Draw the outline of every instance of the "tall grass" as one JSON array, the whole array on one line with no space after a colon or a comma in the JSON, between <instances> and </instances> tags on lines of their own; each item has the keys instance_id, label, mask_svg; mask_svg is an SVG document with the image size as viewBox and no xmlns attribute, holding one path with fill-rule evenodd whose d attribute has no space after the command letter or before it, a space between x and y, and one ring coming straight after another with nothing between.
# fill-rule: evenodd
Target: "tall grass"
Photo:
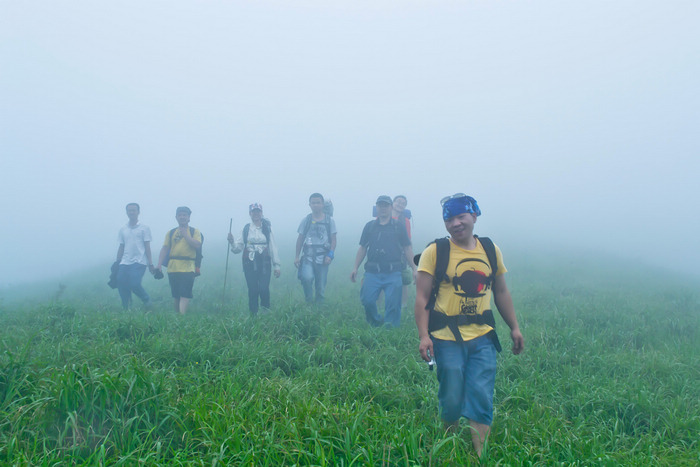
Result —
<instances>
[{"instance_id":1,"label":"tall grass","mask_svg":"<svg viewBox=\"0 0 700 467\"><path fill-rule=\"evenodd\" d=\"M62 297L4 306L0 319L0 463L20 465L136 465L476 465L466 427L452 436L441 429L436 398L437 382L417 354L417 338L410 309L398 330L371 328L365 325L356 287L345 278L348 261L331 271L327 305L319 308L304 305L299 284L291 277L273 283L273 310L254 319L248 316L244 285L234 279L227 303L222 305L218 277L198 279L191 312L183 318L172 313L165 283L146 282L158 305L152 313L121 312L116 294L100 284L69 285ZM524 261L509 265L512 272L511 288L527 345L524 355L500 354L495 398L495 420L484 460L491 465L698 465L700 461L700 335L700 301L693 283L664 282L626 272L624 283L616 271L604 273L582 263L574 271L563 262L555 269ZM499 326L501 341L508 342L507 328Z\"/></svg>"}]
</instances>

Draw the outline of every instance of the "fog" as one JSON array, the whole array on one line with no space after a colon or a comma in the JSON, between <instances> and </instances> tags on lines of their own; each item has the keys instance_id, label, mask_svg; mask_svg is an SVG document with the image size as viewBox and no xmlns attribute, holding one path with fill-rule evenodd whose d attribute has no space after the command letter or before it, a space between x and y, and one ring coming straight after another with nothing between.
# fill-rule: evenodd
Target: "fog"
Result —
<instances>
[{"instance_id":1,"label":"fog","mask_svg":"<svg viewBox=\"0 0 700 467\"><path fill-rule=\"evenodd\" d=\"M205 256L218 254L213 247L225 238L231 217L235 233L248 221L247 205L259 201L282 244L292 242L300 219L308 213L308 194L318 191L334 201L339 250L354 251L378 194L404 194L413 213L416 250L430 239L444 235L438 199L455 191L473 194L483 210L475 231L492 237L507 253L515 250L550 255L558 248L589 251L605 265L614 254L657 268L697 276L699 148L700 3L644 1L421 2L417 1L79 2L26 1L0 4L0 151L4 226L0 230L4 261L0 274L1 287L52 278L104 264L106 276L117 251L117 232L127 221L124 209L127 202L141 203L141 221L151 227L157 252L167 230L175 226L175 207L187 204L193 211L191 223L205 234ZM294 252L280 251L289 269Z\"/></svg>"}]
</instances>

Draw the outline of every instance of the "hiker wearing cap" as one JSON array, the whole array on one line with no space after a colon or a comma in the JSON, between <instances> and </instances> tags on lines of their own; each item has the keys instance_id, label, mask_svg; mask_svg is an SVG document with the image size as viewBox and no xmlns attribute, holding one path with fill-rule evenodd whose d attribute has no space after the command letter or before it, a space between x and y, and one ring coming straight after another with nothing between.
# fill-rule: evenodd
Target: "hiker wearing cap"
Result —
<instances>
[{"instance_id":1,"label":"hiker wearing cap","mask_svg":"<svg viewBox=\"0 0 700 467\"><path fill-rule=\"evenodd\" d=\"M276 278L280 277L281 268L277 248L269 220L264 218L262 205L258 203L249 205L249 214L252 222L244 226L236 242L232 234L228 233L228 240L231 250L235 254L243 252L242 259L244 273L248 289L249 309L251 315L256 315L260 305L265 309L270 309L270 292L269 288L271 276L271 265Z\"/></svg>"},{"instance_id":2,"label":"hiker wearing cap","mask_svg":"<svg viewBox=\"0 0 700 467\"><path fill-rule=\"evenodd\" d=\"M488 238L474 236L474 226L481 211L475 199L462 193L441 199L444 224L451 237L438 239L427 247L420 256L416 281L415 317L420 339L419 350L421 356L427 363L434 357L439 385L438 396L442 419L447 430L457 430L461 416L469 420L472 443L477 454L481 456L483 446L489 434L493 416L493 398L496 368L496 357L501 348L495 332L495 322L490 306L492 295L500 315L509 327L513 353L518 354L523 350L524 342L515 313L512 299L505 282L506 269L500 249Z\"/></svg>"},{"instance_id":3,"label":"hiker wearing cap","mask_svg":"<svg viewBox=\"0 0 700 467\"><path fill-rule=\"evenodd\" d=\"M146 308L150 308L151 304L150 297L141 284L147 267L152 273L154 269L152 261L150 243L152 239L149 227L138 222L141 207L136 203L128 203L126 207L126 212L129 222L120 229L118 236L119 244L116 262L118 266L116 277L117 286L124 311L128 309L131 303L132 292L142 300Z\"/></svg>"},{"instance_id":4,"label":"hiker wearing cap","mask_svg":"<svg viewBox=\"0 0 700 467\"><path fill-rule=\"evenodd\" d=\"M325 289L327 280L328 269L333 259L336 246L336 226L331 214L325 210L326 203L321 193L312 193L309 198L309 205L312 212L302 220L297 231L298 235L296 246L295 265L298 269L298 276L303 286L306 302L321 304L324 300Z\"/></svg>"},{"instance_id":5,"label":"hiker wearing cap","mask_svg":"<svg viewBox=\"0 0 700 467\"><path fill-rule=\"evenodd\" d=\"M380 326L386 323L391 326L398 327L400 323L401 303L401 289L402 285L401 272L405 263L409 263L414 274L416 269L412 261L413 254L411 244L405 228L391 217L392 209L392 200L389 196L383 195L378 197L376 204L377 218L367 223L363 230L353 270L350 277L352 282L356 282L358 269L366 257L364 280L361 287L361 302L365 309L366 319L371 326ZM385 293L385 318L378 315L377 300L381 291ZM402 262L402 256L407 260Z\"/></svg>"},{"instance_id":6,"label":"hiker wearing cap","mask_svg":"<svg viewBox=\"0 0 700 467\"><path fill-rule=\"evenodd\" d=\"M166 265L168 272L168 277L174 303L175 312L185 315L192 296L193 285L196 273L195 263L201 252L203 237L199 230L189 226L191 211L188 207L183 206L176 209L176 219L179 227L172 229L166 234L163 246L160 252L158 264L155 269L162 275L161 268Z\"/></svg>"}]
</instances>

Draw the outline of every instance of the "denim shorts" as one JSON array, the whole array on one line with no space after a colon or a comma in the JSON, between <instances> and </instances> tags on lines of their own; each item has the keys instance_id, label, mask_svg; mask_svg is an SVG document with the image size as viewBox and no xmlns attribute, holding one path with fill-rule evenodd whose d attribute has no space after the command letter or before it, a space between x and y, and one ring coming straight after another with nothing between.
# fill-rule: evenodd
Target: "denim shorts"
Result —
<instances>
[{"instance_id":1,"label":"denim shorts","mask_svg":"<svg viewBox=\"0 0 700 467\"><path fill-rule=\"evenodd\" d=\"M451 423L456 421L462 416L479 423L491 425L493 418L493 398L496 370L496 360L497 352L490 337L486 335L461 343L432 338L436 363L439 386L438 396L442 419L446 422Z\"/></svg>"}]
</instances>

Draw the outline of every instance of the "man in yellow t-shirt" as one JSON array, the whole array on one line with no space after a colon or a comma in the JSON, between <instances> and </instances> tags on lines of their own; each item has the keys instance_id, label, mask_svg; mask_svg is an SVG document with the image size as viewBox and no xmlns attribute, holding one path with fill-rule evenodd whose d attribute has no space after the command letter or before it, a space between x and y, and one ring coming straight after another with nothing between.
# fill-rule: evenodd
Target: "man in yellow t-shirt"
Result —
<instances>
[{"instance_id":1,"label":"man in yellow t-shirt","mask_svg":"<svg viewBox=\"0 0 700 467\"><path fill-rule=\"evenodd\" d=\"M176 209L176 219L179 226L167 233L159 257L158 265L155 269L161 272L166 256L170 257L167 264L168 272L168 277L174 302L175 311L181 314L185 314L191 298L195 274L195 261L198 251L202 246L202 237L200 231L189 226L191 211L188 207L183 206Z\"/></svg>"},{"instance_id":2,"label":"man in yellow t-shirt","mask_svg":"<svg viewBox=\"0 0 700 467\"><path fill-rule=\"evenodd\" d=\"M493 316L489 308L492 296L501 316L511 329L512 351L517 355L523 350L524 342L504 276L506 270L500 250L494 244L496 271L494 275L483 241L473 234L474 225L481 212L474 198L461 193L445 198L441 201L445 226L451 237L441 242L449 242L449 259L444 277L440 283L431 313L429 305L433 289L433 278L440 274L436 269L438 248L436 243L431 243L421 255L416 278L415 316L420 338L419 352L427 363L434 357L437 368L439 387L438 395L442 418L447 429L456 429L462 416L469 420L472 442L477 455L481 456L483 445L489 433L493 415L493 396L496 368L496 356L500 346L495 335Z\"/></svg>"}]
</instances>

